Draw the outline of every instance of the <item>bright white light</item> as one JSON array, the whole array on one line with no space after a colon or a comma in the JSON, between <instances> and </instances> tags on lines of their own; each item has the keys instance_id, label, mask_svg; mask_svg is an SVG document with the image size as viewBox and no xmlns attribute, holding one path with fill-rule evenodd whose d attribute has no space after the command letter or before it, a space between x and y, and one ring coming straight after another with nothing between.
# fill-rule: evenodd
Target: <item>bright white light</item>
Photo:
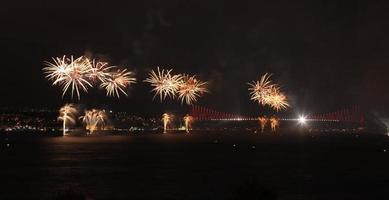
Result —
<instances>
[{"instance_id":1,"label":"bright white light","mask_svg":"<svg viewBox=\"0 0 389 200\"><path fill-rule=\"evenodd\" d=\"M298 119L299 124L306 124L306 122L307 120L305 116L300 116Z\"/></svg>"}]
</instances>

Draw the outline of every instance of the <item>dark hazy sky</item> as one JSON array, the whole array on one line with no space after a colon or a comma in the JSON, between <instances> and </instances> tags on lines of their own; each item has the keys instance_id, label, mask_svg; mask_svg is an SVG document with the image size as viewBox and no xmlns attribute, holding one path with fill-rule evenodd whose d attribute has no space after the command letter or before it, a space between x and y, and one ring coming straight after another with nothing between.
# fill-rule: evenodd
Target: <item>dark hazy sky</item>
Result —
<instances>
[{"instance_id":1,"label":"dark hazy sky","mask_svg":"<svg viewBox=\"0 0 389 200\"><path fill-rule=\"evenodd\" d=\"M124 66L135 71L139 80L143 80L149 70L157 66L173 67L177 73L194 73L204 80L209 80L211 93L200 100L198 104L224 111L248 114L258 113L258 105L249 101L246 83L257 78L261 74L269 72L274 74L274 78L288 95L292 106L291 112L306 110L310 112L326 112L354 104L358 104L371 109L388 110L389 34L389 4L384 1L297 1L235 1L231 2L203 0L117 1L71 1L37 0L34 1L13 1L3 2L0 8L0 30L1 57L0 70L1 96L1 106L29 106L33 107L46 106L55 108L70 100L62 98L60 88L52 87L42 74L42 62L54 56L60 56L64 54L82 55L86 53L93 56L110 60L111 64ZM102 91L94 90L82 97L81 103L87 106L101 106L130 111L141 114L153 110L157 113L167 109L178 110L185 107L173 101L162 104L158 101L153 102L148 85L140 82L130 89L130 97L118 100L105 97Z\"/></svg>"}]
</instances>

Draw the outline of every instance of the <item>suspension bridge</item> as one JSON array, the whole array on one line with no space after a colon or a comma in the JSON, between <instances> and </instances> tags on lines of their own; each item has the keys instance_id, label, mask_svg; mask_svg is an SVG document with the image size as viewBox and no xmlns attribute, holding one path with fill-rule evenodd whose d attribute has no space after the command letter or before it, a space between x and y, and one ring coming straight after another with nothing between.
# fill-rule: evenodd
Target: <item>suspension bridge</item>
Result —
<instances>
[{"instance_id":1,"label":"suspension bridge","mask_svg":"<svg viewBox=\"0 0 389 200\"><path fill-rule=\"evenodd\" d=\"M359 123L364 124L365 120L364 114L359 106L354 105L346 108L341 109L331 112L304 116L304 121L331 122L340 122ZM202 106L193 105L195 106L191 106L189 113L193 117L198 121L245 121L258 120L258 116L256 117L240 115L219 111L209 108ZM300 118L284 118L280 117L279 120L282 121L297 121L302 119Z\"/></svg>"}]
</instances>

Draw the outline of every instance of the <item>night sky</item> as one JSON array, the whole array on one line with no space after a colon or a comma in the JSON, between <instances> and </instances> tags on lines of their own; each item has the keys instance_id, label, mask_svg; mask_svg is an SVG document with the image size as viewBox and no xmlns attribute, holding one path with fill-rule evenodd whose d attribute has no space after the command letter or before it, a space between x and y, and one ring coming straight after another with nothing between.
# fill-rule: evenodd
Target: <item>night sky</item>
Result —
<instances>
[{"instance_id":1,"label":"night sky","mask_svg":"<svg viewBox=\"0 0 389 200\"><path fill-rule=\"evenodd\" d=\"M356 104L370 110L387 110L389 98L388 84L389 58L389 4L384 1L310 1L252 1L201 1L197 0L123 1L62 1L36 0L23 2L13 1L3 2L0 8L1 32L0 30L1 58L0 70L1 96L0 107L43 107L56 108L67 102L79 102L66 98L62 99L60 88L51 86L42 73L43 61L65 54L79 56L86 54L107 60L114 65L124 66L136 72L138 81L130 90L128 98L116 99L105 97L103 91L92 90L87 94L82 95L80 103L87 107L96 106L127 111L142 115L157 114L165 110L170 110L179 112L188 109L177 101L168 101L161 104L159 100L152 101L152 95L147 84L142 82L149 70L159 66L173 69L178 73L196 73L201 79L210 81L211 94L205 95L197 104L232 113L253 115L261 111L258 105L250 101L247 89L247 82L257 79L263 73L270 72L288 96L292 107L287 113L302 111L316 113L328 112Z\"/></svg>"}]
</instances>

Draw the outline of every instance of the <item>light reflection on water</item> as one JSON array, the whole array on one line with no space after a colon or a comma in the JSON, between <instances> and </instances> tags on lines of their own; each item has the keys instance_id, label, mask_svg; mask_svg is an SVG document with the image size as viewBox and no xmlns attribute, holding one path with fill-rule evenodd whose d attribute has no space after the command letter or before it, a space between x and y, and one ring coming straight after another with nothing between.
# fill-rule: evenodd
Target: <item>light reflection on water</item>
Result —
<instances>
[{"instance_id":1,"label":"light reflection on water","mask_svg":"<svg viewBox=\"0 0 389 200\"><path fill-rule=\"evenodd\" d=\"M359 199L365 196L351 192L358 188L362 188L375 183L374 175L389 175L387 171L388 163L382 162L385 155L380 149L384 142L377 146L377 141L382 141L382 138L361 138L357 140L353 137L300 137L221 134L201 135L168 135L67 137L51 137L6 141L10 146L7 150L3 150L0 155L3 161L1 167L3 187L7 192L0 193L0 199L11 197L24 198L28 197L47 198L65 188L76 188L91 197L98 199L225 199L232 195L234 190L247 180L255 177L261 185L272 188L283 199L293 199L327 196L329 191L348 197ZM377 186L375 194L384 194L384 187ZM364 178L371 182L360 182Z\"/></svg>"}]
</instances>

